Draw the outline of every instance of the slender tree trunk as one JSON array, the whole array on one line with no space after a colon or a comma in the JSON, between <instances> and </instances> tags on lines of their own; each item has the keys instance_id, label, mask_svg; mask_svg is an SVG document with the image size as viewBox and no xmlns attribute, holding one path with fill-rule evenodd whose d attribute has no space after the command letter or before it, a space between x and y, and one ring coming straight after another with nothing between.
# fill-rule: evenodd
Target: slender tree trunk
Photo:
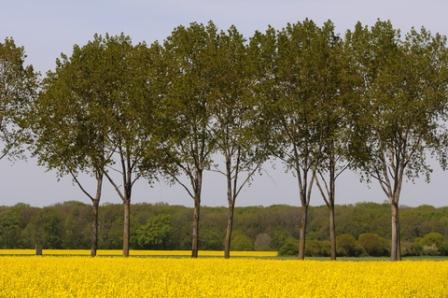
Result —
<instances>
[{"instance_id":1,"label":"slender tree trunk","mask_svg":"<svg viewBox=\"0 0 448 298\"><path fill-rule=\"evenodd\" d=\"M127 199L123 201L124 209L124 213L123 232L123 256L127 257L129 256L130 240L130 199Z\"/></svg>"},{"instance_id":2,"label":"slender tree trunk","mask_svg":"<svg viewBox=\"0 0 448 298\"><path fill-rule=\"evenodd\" d=\"M329 229L330 235L331 249L330 256L331 260L336 260L336 241L335 218L335 207L336 185L336 161L333 153L330 160L330 187L329 200L330 216L329 225L330 223Z\"/></svg>"},{"instance_id":3,"label":"slender tree trunk","mask_svg":"<svg viewBox=\"0 0 448 298\"><path fill-rule=\"evenodd\" d=\"M194 199L193 221L192 226L192 255L190 255L194 258L198 258L199 241L199 230L200 210L200 196L196 196Z\"/></svg>"},{"instance_id":4,"label":"slender tree trunk","mask_svg":"<svg viewBox=\"0 0 448 298\"><path fill-rule=\"evenodd\" d=\"M98 223L99 207L99 203L101 198L102 190L103 178L104 176L102 171L97 171L96 177L97 179L97 185L95 197L92 200L93 213L92 232L91 254L92 257L96 256L97 252L98 244Z\"/></svg>"},{"instance_id":5,"label":"slender tree trunk","mask_svg":"<svg viewBox=\"0 0 448 298\"><path fill-rule=\"evenodd\" d=\"M92 203L93 218L92 227L92 233L91 252L91 257L95 257L97 253L98 239L98 216L99 204L99 200L94 200Z\"/></svg>"},{"instance_id":6,"label":"slender tree trunk","mask_svg":"<svg viewBox=\"0 0 448 298\"><path fill-rule=\"evenodd\" d=\"M232 184L231 163L231 159L227 154L226 159L226 167L227 189L228 211L227 221L226 234L224 244L224 257L229 259L230 255L231 243L231 239L233 224L233 220L235 200L232 189Z\"/></svg>"},{"instance_id":7,"label":"slender tree trunk","mask_svg":"<svg viewBox=\"0 0 448 298\"><path fill-rule=\"evenodd\" d=\"M308 212L308 206L302 206L301 211L302 209L301 224L300 222L299 233L299 238L298 257L299 259L304 260L305 256L305 242L307 222Z\"/></svg>"},{"instance_id":8,"label":"slender tree trunk","mask_svg":"<svg viewBox=\"0 0 448 298\"><path fill-rule=\"evenodd\" d=\"M225 250L224 257L227 258L231 257L230 256L231 240L233 228L233 222L234 212L235 200L232 200L231 204L229 206L228 212L228 216L226 232L225 243L224 242Z\"/></svg>"},{"instance_id":9,"label":"slender tree trunk","mask_svg":"<svg viewBox=\"0 0 448 298\"><path fill-rule=\"evenodd\" d=\"M391 221L392 219L391 226L392 230L391 249L391 260L393 261L397 261L401 260L400 243L400 234L399 213L399 204L394 201L392 201L391 206Z\"/></svg>"},{"instance_id":10,"label":"slender tree trunk","mask_svg":"<svg viewBox=\"0 0 448 298\"><path fill-rule=\"evenodd\" d=\"M335 211L334 204L331 204L329 207L330 218L329 223L330 240L331 246L330 256L331 260L336 260L336 239L335 220Z\"/></svg>"},{"instance_id":11,"label":"slender tree trunk","mask_svg":"<svg viewBox=\"0 0 448 298\"><path fill-rule=\"evenodd\" d=\"M192 258L197 258L198 256L199 244L199 233L200 211L201 198L202 180L202 170L198 170L197 175L196 173L194 192L194 208L193 212L192 235Z\"/></svg>"}]
</instances>

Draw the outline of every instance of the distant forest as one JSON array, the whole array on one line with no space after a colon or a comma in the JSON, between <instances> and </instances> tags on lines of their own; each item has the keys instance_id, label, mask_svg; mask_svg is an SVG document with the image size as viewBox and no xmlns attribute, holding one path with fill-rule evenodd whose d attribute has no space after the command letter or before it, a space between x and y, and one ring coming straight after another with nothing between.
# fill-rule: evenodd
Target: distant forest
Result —
<instances>
[{"instance_id":1,"label":"distant forest","mask_svg":"<svg viewBox=\"0 0 448 298\"><path fill-rule=\"evenodd\" d=\"M33 248L36 242L43 243L43 248L89 248L92 217L91 206L80 202L72 201L40 208L22 204L8 207L4 206L0 207L0 248ZM298 207L283 205L275 205L267 207L258 206L250 207L236 207L235 212L235 231L233 235L232 250L278 250L281 255L296 255L299 233L300 211ZM390 208L389 204L359 203L355 205L337 205L335 210L338 223L336 230L338 241L338 256L387 256L390 252L390 220L388 212ZM161 204L136 204L132 206L131 229L131 249L191 249L191 219L192 209L184 206L174 206ZM403 255L448 255L448 207L438 208L426 205L416 207L403 207L400 216ZM227 217L226 207L204 207L200 225L200 249L223 250ZM106 204L99 207L99 249L120 249L122 245L122 230L123 212L121 204ZM310 256L328 256L330 252L330 244L328 240L328 211L326 206L310 207L309 214L309 235L306 254Z\"/></svg>"}]
</instances>

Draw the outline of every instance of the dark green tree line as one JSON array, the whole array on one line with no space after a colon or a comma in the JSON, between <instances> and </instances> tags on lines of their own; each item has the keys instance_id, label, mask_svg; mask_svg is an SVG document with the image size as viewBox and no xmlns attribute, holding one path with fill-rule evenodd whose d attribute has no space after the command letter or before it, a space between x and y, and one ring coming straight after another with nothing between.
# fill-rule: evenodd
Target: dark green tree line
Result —
<instances>
[{"instance_id":1,"label":"dark green tree line","mask_svg":"<svg viewBox=\"0 0 448 298\"><path fill-rule=\"evenodd\" d=\"M69 249L84 249L91 244L91 228L92 214L90 205L72 201L61 204L39 208L23 204L7 207L0 207L0 248L32 248L38 239L44 249L50 248ZM235 207L235 216L234 229L231 250L277 250L292 256L297 256L299 234L297 228L299 211L298 207L281 205L266 207ZM388 204L361 203L354 205L335 205L335 213L338 219L336 230L338 237L337 256L346 256L367 255L372 256L386 256L390 254L390 241L386 240L391 237L389 212L390 208ZM191 249L191 232L190 225L192 208L162 204L139 204L134 205L131 221L131 229L130 247L138 254L138 249ZM411 208L402 206L400 215L402 224L402 252L404 256L421 255L446 255L448 246L448 209L423 206ZM101 204L99 210L98 249L120 249L122 245L122 229L123 213L121 204ZM201 231L200 244L202 249L224 250L223 240L227 223L227 207L203 207L200 227ZM328 208L324 205L319 207L310 206L310 216L307 245L305 255L330 257L330 244L328 240L329 226Z\"/></svg>"}]
</instances>

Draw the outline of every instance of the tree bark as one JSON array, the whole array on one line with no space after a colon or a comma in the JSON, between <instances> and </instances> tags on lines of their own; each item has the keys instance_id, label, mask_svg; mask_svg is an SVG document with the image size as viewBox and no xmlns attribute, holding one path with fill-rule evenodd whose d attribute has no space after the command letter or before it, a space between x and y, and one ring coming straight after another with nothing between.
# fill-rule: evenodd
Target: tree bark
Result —
<instances>
[{"instance_id":1,"label":"tree bark","mask_svg":"<svg viewBox=\"0 0 448 298\"><path fill-rule=\"evenodd\" d=\"M398 203L392 201L391 206L391 221L392 219L391 226L392 230L391 231L392 236L391 243L391 260L393 261L397 261L401 260L400 241L400 234L399 213L399 207Z\"/></svg>"},{"instance_id":2,"label":"tree bark","mask_svg":"<svg viewBox=\"0 0 448 298\"><path fill-rule=\"evenodd\" d=\"M230 257L231 239L233 227L233 223L234 209L235 202L233 199L232 202L229 206L228 215L228 219L227 224L225 241L224 246L224 256L225 258L229 258Z\"/></svg>"},{"instance_id":3,"label":"tree bark","mask_svg":"<svg viewBox=\"0 0 448 298\"><path fill-rule=\"evenodd\" d=\"M91 257L95 257L97 253L98 239L98 214L99 204L99 200L94 200L92 203L93 218L92 227L92 233L91 252Z\"/></svg>"},{"instance_id":4,"label":"tree bark","mask_svg":"<svg viewBox=\"0 0 448 298\"><path fill-rule=\"evenodd\" d=\"M231 238L233 223L233 219L235 200L232 189L232 184L231 163L231 159L229 155L226 155L226 169L227 189L228 211L226 234L224 244L224 258L230 258Z\"/></svg>"},{"instance_id":5,"label":"tree bark","mask_svg":"<svg viewBox=\"0 0 448 298\"><path fill-rule=\"evenodd\" d=\"M201 198L202 182L202 175L203 173L201 169L196 173L193 185L194 193L194 198L193 196L194 204L193 216L192 229L192 255L191 253L192 258L198 258L199 242L199 233L200 211Z\"/></svg>"},{"instance_id":6,"label":"tree bark","mask_svg":"<svg viewBox=\"0 0 448 298\"><path fill-rule=\"evenodd\" d=\"M129 246L130 240L130 199L127 199L123 201L124 208L124 212L123 233L123 256L128 257L129 255L129 250L130 244Z\"/></svg>"},{"instance_id":7,"label":"tree bark","mask_svg":"<svg viewBox=\"0 0 448 298\"><path fill-rule=\"evenodd\" d=\"M329 206L330 219L329 224L330 239L331 247L330 256L331 260L336 260L336 240L335 221L335 215L334 204L333 204Z\"/></svg>"},{"instance_id":8,"label":"tree bark","mask_svg":"<svg viewBox=\"0 0 448 298\"><path fill-rule=\"evenodd\" d=\"M194 199L193 221L192 228L192 255L190 255L194 258L198 258L199 241L199 229L200 209L200 196L196 195Z\"/></svg>"},{"instance_id":9,"label":"tree bark","mask_svg":"<svg viewBox=\"0 0 448 298\"><path fill-rule=\"evenodd\" d=\"M299 259L304 260L305 256L305 241L307 222L308 210L308 206L302 206L302 212L301 221L299 229L299 238L298 257Z\"/></svg>"}]
</instances>

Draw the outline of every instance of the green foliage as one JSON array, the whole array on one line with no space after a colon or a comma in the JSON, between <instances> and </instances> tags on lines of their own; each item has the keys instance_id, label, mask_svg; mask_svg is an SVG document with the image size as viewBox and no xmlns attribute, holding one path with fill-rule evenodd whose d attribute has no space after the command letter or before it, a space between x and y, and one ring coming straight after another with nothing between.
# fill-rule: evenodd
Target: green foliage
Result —
<instances>
[{"instance_id":1,"label":"green foliage","mask_svg":"<svg viewBox=\"0 0 448 298\"><path fill-rule=\"evenodd\" d=\"M25 61L26 57L24 48L17 46L12 38L7 38L2 42L0 42L0 109L1 113L0 120L0 139L2 146L0 153L0 159L6 156L11 158L18 157L23 157L24 145L29 143L30 137L28 127L28 118L32 110L32 106L37 94L38 82L38 74L34 72L33 67L25 65Z\"/></svg>"},{"instance_id":2,"label":"green foliage","mask_svg":"<svg viewBox=\"0 0 448 298\"><path fill-rule=\"evenodd\" d=\"M202 249L216 250L220 250L223 248L224 230L223 228L210 227L210 228L203 230L201 230L200 240L200 244ZM240 247L244 247L243 251L244 250L252 250L253 246L250 247L252 248L248 248L249 246L244 243L245 239L237 239L238 242Z\"/></svg>"},{"instance_id":3,"label":"green foliage","mask_svg":"<svg viewBox=\"0 0 448 298\"><path fill-rule=\"evenodd\" d=\"M138 245L143 248L150 249L163 249L169 246L167 242L173 229L171 217L170 215L162 214L149 218L147 222L139 227L136 231L135 240Z\"/></svg>"},{"instance_id":4,"label":"green foliage","mask_svg":"<svg viewBox=\"0 0 448 298\"><path fill-rule=\"evenodd\" d=\"M9 248L33 248L37 242L41 242L44 248L89 248L91 225L91 206L77 202L65 202L65 203L43 208L37 208L22 204L10 207L0 207L0 222L4 228L0 229L0 247ZM268 207L238 207L234 210L239 219L235 222L232 249L251 250L257 249L278 250L292 250L292 255L297 255L297 230L296 221L297 207L277 205ZM135 204L131 224L134 232L131 239L133 249L149 248L166 249L191 249L191 208L161 204ZM358 247L352 256L359 255L359 246L370 256L384 255L384 248L389 249L390 230L387 214L390 206L371 203L363 204L336 206L340 228L337 235L353 234L347 242L352 246ZM402 252L403 256L416 256L425 254L420 244L423 238L430 244L435 237L438 248L437 255L447 255L447 241L440 242L440 234L447 239L446 228L442 224L448 215L448 208L408 207L403 209L401 216L404 221L418 214L418 220L412 223L410 231L403 231ZM117 249L121 247L123 228L122 224L123 212L121 206L117 204L100 205L99 226L99 248ZM200 246L204 249L222 250L226 224L226 207L204 207L202 211ZM310 207L311 218L309 225L310 234L307 240L307 256L329 256L329 242L323 240L328 238L328 210L326 206ZM141 231L145 236L154 234L158 245L149 244L141 245L137 239ZM415 238L413 230L423 226L433 230L436 234L430 232ZM372 220L381 209L386 216ZM366 218L352 216L358 212ZM352 244L356 236L359 240ZM160 221L166 223L159 226ZM169 230L169 233L160 232ZM158 241L163 238L163 242Z\"/></svg>"},{"instance_id":5,"label":"green foliage","mask_svg":"<svg viewBox=\"0 0 448 298\"><path fill-rule=\"evenodd\" d=\"M41 233L41 237L43 247L63 248L63 242L62 240L64 231L62 229L63 225L62 225L61 220L57 215L57 214L52 211L48 210L44 210L43 214L41 214L39 219L36 224L40 226L38 229Z\"/></svg>"},{"instance_id":6,"label":"green foliage","mask_svg":"<svg viewBox=\"0 0 448 298\"><path fill-rule=\"evenodd\" d=\"M18 235L20 235L20 229L17 216L13 210L8 210L7 212L3 212L0 218L0 243L2 243L2 247L13 247L18 246Z\"/></svg>"},{"instance_id":7,"label":"green foliage","mask_svg":"<svg viewBox=\"0 0 448 298\"><path fill-rule=\"evenodd\" d=\"M399 30L395 29L390 22L378 20L371 28L358 23L353 31L348 31L345 38L346 50L357 79L353 80L358 104L351 107L350 112L355 115L354 142L351 153L354 163L367 181L373 179L378 182L390 203L398 209L403 181L425 175L428 181L431 169L426 160L428 153L439 147L443 137L439 124L447 96L445 89L447 78L446 39L438 34L433 35L424 28L418 31L413 29L402 38ZM397 256L397 238L392 243L391 251L393 256ZM400 233L398 225L394 224L396 236Z\"/></svg>"},{"instance_id":8,"label":"green foliage","mask_svg":"<svg viewBox=\"0 0 448 298\"><path fill-rule=\"evenodd\" d=\"M254 249L256 250L263 251L270 250L271 248L271 244L272 240L270 235L266 233L261 233L256 236L254 244Z\"/></svg>"},{"instance_id":9,"label":"green foliage","mask_svg":"<svg viewBox=\"0 0 448 298\"><path fill-rule=\"evenodd\" d=\"M281 256L297 256L298 252L298 242L296 239L292 238L288 238L279 249L278 251L278 255Z\"/></svg>"},{"instance_id":10,"label":"green foliage","mask_svg":"<svg viewBox=\"0 0 448 298\"><path fill-rule=\"evenodd\" d=\"M344 257L351 256L355 256L355 257L367 255L366 251L364 249L355 239L352 235L346 234L341 235L337 236L337 252L338 256L342 256Z\"/></svg>"},{"instance_id":11,"label":"green foliage","mask_svg":"<svg viewBox=\"0 0 448 298\"><path fill-rule=\"evenodd\" d=\"M166 88L163 92L164 106L162 113L163 128L165 135L162 152L169 162L165 164L164 171L170 178L183 185L191 197L196 192L200 193L201 183L197 185L191 185L191 189L184 183L178 179L179 171L197 182L202 179L202 171L211 166L211 155L215 148L215 130L211 123L213 115L213 96L215 92L213 84L209 84L210 79L214 78L216 69L214 59L217 52L217 29L211 21L207 26L193 22L189 27L180 26L175 29L163 44L163 53L166 65Z\"/></svg>"},{"instance_id":12,"label":"green foliage","mask_svg":"<svg viewBox=\"0 0 448 298\"><path fill-rule=\"evenodd\" d=\"M105 75L103 70L106 66L103 59L105 50L100 36L95 36L95 39L83 47L75 45L71 57L62 54L60 59L56 61L56 70L48 72L42 84L42 91L34 106L34 112L31 118L31 125L34 135L34 141L32 151L33 155L37 157L40 165L56 170L60 176L69 174L76 175L81 172L93 175L101 174L104 167L110 162L108 158L109 154L106 149L107 143L106 107L104 99L111 90L106 88Z\"/></svg>"},{"instance_id":13,"label":"green foliage","mask_svg":"<svg viewBox=\"0 0 448 298\"><path fill-rule=\"evenodd\" d=\"M444 239L443 235L437 232L431 232L427 234L420 238L420 237L416 239L416 243L422 248L422 253L426 255L438 255L442 253L442 247L444 243Z\"/></svg>"},{"instance_id":14,"label":"green foliage","mask_svg":"<svg viewBox=\"0 0 448 298\"><path fill-rule=\"evenodd\" d=\"M275 249L279 250L280 248L291 236L286 230L275 230L273 233L271 244L272 248Z\"/></svg>"},{"instance_id":15,"label":"green foliage","mask_svg":"<svg viewBox=\"0 0 448 298\"><path fill-rule=\"evenodd\" d=\"M423 254L423 249L417 242L403 241L401 243L401 252L403 256L419 256Z\"/></svg>"},{"instance_id":16,"label":"green foliage","mask_svg":"<svg viewBox=\"0 0 448 298\"><path fill-rule=\"evenodd\" d=\"M381 237L374 233L364 233L359 236L358 241L359 243L364 249L369 256L386 256L390 254L390 246L388 241L382 237Z\"/></svg>"},{"instance_id":17,"label":"green foliage","mask_svg":"<svg viewBox=\"0 0 448 298\"><path fill-rule=\"evenodd\" d=\"M254 87L257 97L256 104L259 138L263 140L272 155L281 159L287 169L292 169L299 182L299 191L302 206L309 205L310 193L308 187L313 176L321 150L322 120L319 113L322 103L322 89L333 87L328 84L333 74L324 70L328 64L330 42L327 42L332 34L332 30L324 30L316 25L313 21L307 19L302 22L289 24L279 32L270 27L264 34L257 32L250 41L250 51L258 82Z\"/></svg>"},{"instance_id":18,"label":"green foliage","mask_svg":"<svg viewBox=\"0 0 448 298\"><path fill-rule=\"evenodd\" d=\"M440 249L440 254L444 256L448 256L448 241L444 241L441 246Z\"/></svg>"},{"instance_id":19,"label":"green foliage","mask_svg":"<svg viewBox=\"0 0 448 298\"><path fill-rule=\"evenodd\" d=\"M309 240L308 240L306 244L305 253L306 256L310 256L315 257L319 256L326 257L330 256L330 243L329 241Z\"/></svg>"},{"instance_id":20,"label":"green foliage","mask_svg":"<svg viewBox=\"0 0 448 298\"><path fill-rule=\"evenodd\" d=\"M232 250L240 250L244 251L249 250L253 250L254 246L253 241L246 235L243 232L236 230L232 233L232 239L231 246Z\"/></svg>"}]
</instances>

